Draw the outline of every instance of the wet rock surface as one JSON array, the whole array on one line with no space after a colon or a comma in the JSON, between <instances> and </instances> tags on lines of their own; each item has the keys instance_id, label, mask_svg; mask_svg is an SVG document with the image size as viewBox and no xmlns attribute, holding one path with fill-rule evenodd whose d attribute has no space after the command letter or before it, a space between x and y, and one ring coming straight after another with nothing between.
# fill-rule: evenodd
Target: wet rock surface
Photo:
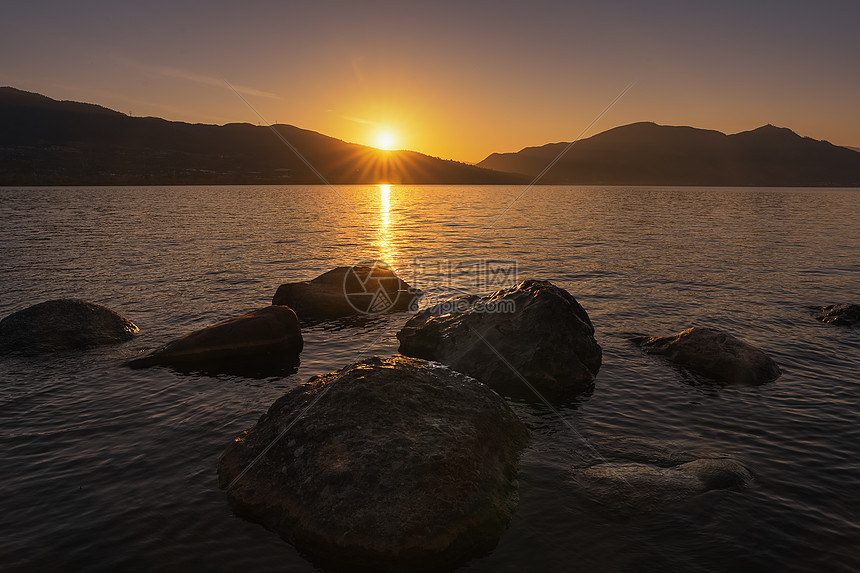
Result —
<instances>
[{"instance_id":1,"label":"wet rock surface","mask_svg":"<svg viewBox=\"0 0 860 573\"><path fill-rule=\"evenodd\" d=\"M854 304L841 304L825 306L820 308L816 318L826 323L839 326L855 326L860 325L860 305Z\"/></svg>"},{"instance_id":2,"label":"wet rock surface","mask_svg":"<svg viewBox=\"0 0 860 573\"><path fill-rule=\"evenodd\" d=\"M703 377L705 381L720 384L739 384L756 385L775 381L781 374L778 365L762 351L754 346L720 330L707 327L692 327L677 334L658 338L644 338L636 340L644 351L651 354L663 355L676 364Z\"/></svg>"},{"instance_id":3,"label":"wet rock surface","mask_svg":"<svg viewBox=\"0 0 860 573\"><path fill-rule=\"evenodd\" d=\"M528 392L520 375L541 392L555 393L566 390L583 391L590 388L601 364L602 352L594 337L594 328L586 312L571 294L547 281L527 280L515 286L486 296L473 295L452 300L421 311L410 319L397 335L402 354L441 362L478 379L501 392Z\"/></svg>"},{"instance_id":4,"label":"wet rock surface","mask_svg":"<svg viewBox=\"0 0 860 573\"><path fill-rule=\"evenodd\" d=\"M78 299L60 299L40 303L9 315L0 322L0 351L9 352L36 353L89 347L126 341L132 338L139 330L132 322L110 309L100 305Z\"/></svg>"},{"instance_id":5,"label":"wet rock surface","mask_svg":"<svg viewBox=\"0 0 860 573\"><path fill-rule=\"evenodd\" d=\"M722 453L679 450L638 440L619 439L612 445L597 445L602 459L592 459L591 463L570 469L570 482L575 494L585 502L595 504L611 519L622 519L684 505L697 496L712 490L740 488L750 484L754 478L753 473L737 459Z\"/></svg>"},{"instance_id":6,"label":"wet rock surface","mask_svg":"<svg viewBox=\"0 0 860 573\"><path fill-rule=\"evenodd\" d=\"M339 267L325 273L310 281L282 284L277 290L273 298L273 304L290 306L302 320L323 320L354 315L370 315L388 312L413 311L417 309L417 301L422 293L399 278L386 264L379 262L370 262L349 267Z\"/></svg>"},{"instance_id":7,"label":"wet rock surface","mask_svg":"<svg viewBox=\"0 0 860 573\"><path fill-rule=\"evenodd\" d=\"M296 365L303 346L303 341L297 317L292 310L284 306L268 306L193 332L176 339L144 356L130 361L128 365L135 369L159 365L168 366L181 370L197 370L210 373L264 374L285 371Z\"/></svg>"},{"instance_id":8,"label":"wet rock surface","mask_svg":"<svg viewBox=\"0 0 860 573\"><path fill-rule=\"evenodd\" d=\"M219 483L237 514L275 531L317 563L334 568L400 571L446 569L491 549L506 526L518 501L516 475L519 454L529 438L527 429L498 395L478 381L433 362L400 356L370 358L329 374L315 377L279 398L251 429L239 436L221 455L218 469Z\"/></svg>"},{"instance_id":9,"label":"wet rock surface","mask_svg":"<svg viewBox=\"0 0 860 573\"><path fill-rule=\"evenodd\" d=\"M626 462L605 463L572 471L573 481L585 496L601 505L611 508L616 514L643 513L657 511L681 504L696 496L711 490L744 486L752 480L752 473L738 461L727 457L698 459L668 467L662 467L644 463Z\"/></svg>"}]
</instances>

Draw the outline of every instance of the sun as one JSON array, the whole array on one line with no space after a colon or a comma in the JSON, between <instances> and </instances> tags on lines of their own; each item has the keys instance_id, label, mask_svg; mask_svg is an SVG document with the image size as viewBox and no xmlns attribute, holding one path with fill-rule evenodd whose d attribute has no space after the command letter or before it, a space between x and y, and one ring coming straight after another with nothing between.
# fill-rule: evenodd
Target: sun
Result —
<instances>
[{"instance_id":1,"label":"sun","mask_svg":"<svg viewBox=\"0 0 860 573\"><path fill-rule=\"evenodd\" d=\"M375 147L376 147L382 150L392 150L397 142L396 137L392 131L388 130L384 130L377 133L375 137Z\"/></svg>"}]
</instances>

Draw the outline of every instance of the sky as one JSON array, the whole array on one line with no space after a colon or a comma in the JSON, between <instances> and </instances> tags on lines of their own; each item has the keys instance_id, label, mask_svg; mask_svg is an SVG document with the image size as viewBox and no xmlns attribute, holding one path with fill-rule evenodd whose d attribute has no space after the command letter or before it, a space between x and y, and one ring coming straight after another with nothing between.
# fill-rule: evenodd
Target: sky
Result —
<instances>
[{"instance_id":1,"label":"sky","mask_svg":"<svg viewBox=\"0 0 860 573\"><path fill-rule=\"evenodd\" d=\"M590 136L616 126L643 120L737 133L769 123L839 145L860 146L860 1L709 1L513 1L356 2L222 1L33 1L5 4L0 25L0 84L63 99L95 103L137 116L154 116L195 123L286 123L356 143L377 145L381 133L388 132L391 146L472 163L493 153ZM230 89L228 82L247 100L247 104Z\"/></svg>"}]
</instances>

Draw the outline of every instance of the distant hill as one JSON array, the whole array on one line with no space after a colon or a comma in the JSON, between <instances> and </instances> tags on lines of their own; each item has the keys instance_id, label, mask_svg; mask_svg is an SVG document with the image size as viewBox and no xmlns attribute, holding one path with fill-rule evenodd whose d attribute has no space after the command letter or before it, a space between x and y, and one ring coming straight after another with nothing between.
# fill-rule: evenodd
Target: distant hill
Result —
<instances>
[{"instance_id":1,"label":"distant hill","mask_svg":"<svg viewBox=\"0 0 860 573\"><path fill-rule=\"evenodd\" d=\"M62 101L4 86L0 91L0 185L47 185L234 184L320 184L320 180L268 127L246 124L210 125L173 122L151 117L132 117L97 105ZM444 160L409 151L384 152L288 125L278 125L274 128L333 184L409 183L414 184L509 184L526 182L528 178L522 175L501 173L453 161Z\"/></svg>"},{"instance_id":2,"label":"distant hill","mask_svg":"<svg viewBox=\"0 0 860 573\"><path fill-rule=\"evenodd\" d=\"M575 143L559 161L537 182L549 184L699 185L714 186L860 186L860 154L845 148L798 135L789 129L767 125L751 131L728 135L719 132L688 127L665 126L644 122L615 128ZM529 147L515 153L494 153L476 165L484 168L520 173L534 178L561 153L568 143L555 143L537 147Z\"/></svg>"},{"instance_id":3,"label":"distant hill","mask_svg":"<svg viewBox=\"0 0 860 573\"><path fill-rule=\"evenodd\" d=\"M856 152L860 152L860 147L846 146L844 146L848 149L852 150Z\"/></svg>"}]
</instances>

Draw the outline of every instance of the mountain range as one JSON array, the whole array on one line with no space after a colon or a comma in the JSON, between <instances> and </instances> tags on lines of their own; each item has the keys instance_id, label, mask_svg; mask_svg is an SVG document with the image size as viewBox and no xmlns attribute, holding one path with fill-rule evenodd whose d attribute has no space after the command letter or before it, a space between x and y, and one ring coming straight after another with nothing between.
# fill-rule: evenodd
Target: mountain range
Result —
<instances>
[{"instance_id":1,"label":"mountain range","mask_svg":"<svg viewBox=\"0 0 860 573\"><path fill-rule=\"evenodd\" d=\"M494 153L476 165L487 168L525 174L545 184L663 185L860 187L860 155L857 151L799 135L789 129L766 125L757 129L730 135L715 131L679 126L664 126L649 122L641 122L615 128L574 143L556 143L527 148L515 153Z\"/></svg>"},{"instance_id":2,"label":"mountain range","mask_svg":"<svg viewBox=\"0 0 860 573\"><path fill-rule=\"evenodd\" d=\"M150 117L134 117L93 104L62 101L4 86L0 90L0 185L316 184L326 181L335 184L524 184L532 181L542 184L790 186L860 187L860 152L798 135L790 130L769 125L733 135L689 127L664 126L645 122L618 127L573 143L554 143L510 153L493 153L475 166L408 151L381 151L289 125L262 126L240 123L223 125L191 124ZM303 161L290 147L298 151L307 161Z\"/></svg>"},{"instance_id":3,"label":"mountain range","mask_svg":"<svg viewBox=\"0 0 860 573\"><path fill-rule=\"evenodd\" d=\"M4 87L0 89L0 185L120 185L169 184L322 184L322 180L309 164L331 184L399 183L404 184L523 184L529 177L519 174L509 174L409 151L385 151L350 143L290 125L258 126L242 123L219 126L168 121L151 117L134 117L93 104L54 100L41 95ZM306 160L307 165L288 146L298 150Z\"/></svg>"}]
</instances>

